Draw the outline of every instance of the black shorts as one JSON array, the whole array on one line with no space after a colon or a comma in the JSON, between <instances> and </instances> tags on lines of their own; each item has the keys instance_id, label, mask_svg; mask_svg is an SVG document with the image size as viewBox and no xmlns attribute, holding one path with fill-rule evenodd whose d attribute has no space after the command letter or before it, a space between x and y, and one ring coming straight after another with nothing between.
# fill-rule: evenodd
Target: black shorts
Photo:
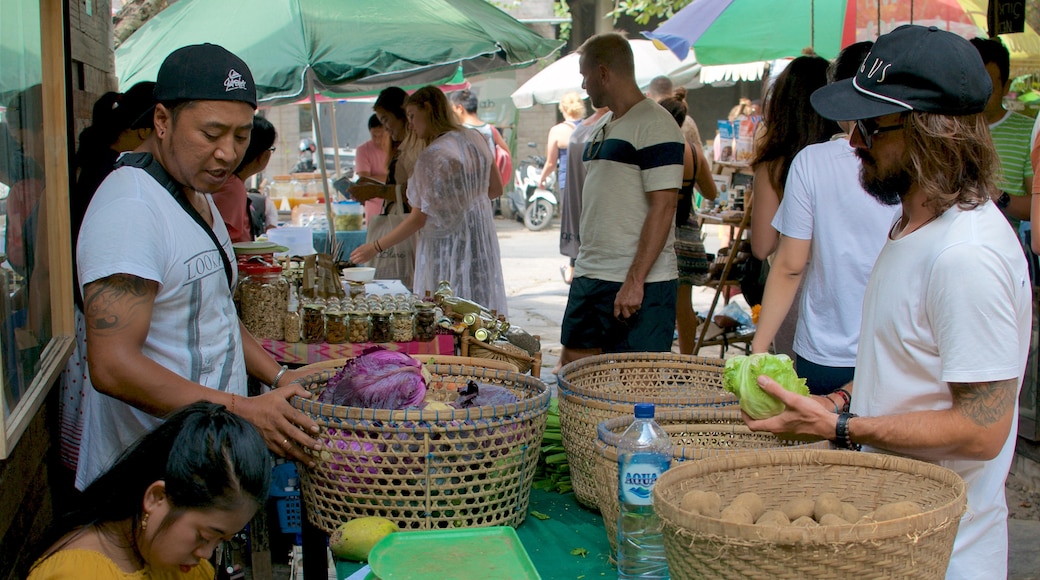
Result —
<instances>
[{"instance_id":1,"label":"black shorts","mask_svg":"<svg viewBox=\"0 0 1040 580\"><path fill-rule=\"evenodd\" d=\"M639 310L629 319L620 319L614 316L614 301L623 283L580 277L572 279L561 331L561 342L565 347L575 349L601 349L605 352L669 352L672 345L676 318L677 280L645 284L643 301Z\"/></svg>"}]
</instances>

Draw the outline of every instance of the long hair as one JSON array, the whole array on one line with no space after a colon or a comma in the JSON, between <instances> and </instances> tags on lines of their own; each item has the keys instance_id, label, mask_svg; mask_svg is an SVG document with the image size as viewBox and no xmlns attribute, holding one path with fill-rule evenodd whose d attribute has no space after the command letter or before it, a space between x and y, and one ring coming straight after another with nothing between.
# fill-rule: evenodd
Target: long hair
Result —
<instances>
[{"instance_id":1,"label":"long hair","mask_svg":"<svg viewBox=\"0 0 1040 580\"><path fill-rule=\"evenodd\" d=\"M767 164L770 183L776 191L781 192L794 157L805 146L827 140L842 129L834 122L824 119L811 107L810 94L827 83L828 60L816 56L802 56L793 60L770 87L766 100L764 114L764 133L756 145L752 166Z\"/></svg>"},{"instance_id":2,"label":"long hair","mask_svg":"<svg viewBox=\"0 0 1040 580\"><path fill-rule=\"evenodd\" d=\"M675 90L673 95L661 99L657 102L676 120L680 127L684 123L688 113L688 106L685 100L687 93L685 87L680 87Z\"/></svg>"},{"instance_id":3,"label":"long hair","mask_svg":"<svg viewBox=\"0 0 1040 580\"><path fill-rule=\"evenodd\" d=\"M134 85L124 93L108 92L101 96L93 105L91 125L84 129L79 136L79 145L74 158L77 170L95 163L102 163L106 152L117 140L122 132L129 129L151 128L153 119L151 113L154 107L153 93L155 82L142 82Z\"/></svg>"},{"instance_id":4,"label":"long hair","mask_svg":"<svg viewBox=\"0 0 1040 580\"><path fill-rule=\"evenodd\" d=\"M996 187L995 182L999 161L984 114L950 116L919 112L911 112L904 121L904 135L907 156L916 185L925 193L926 205L937 215L954 205L969 210L979 206L989 199Z\"/></svg>"},{"instance_id":5,"label":"long hair","mask_svg":"<svg viewBox=\"0 0 1040 580\"><path fill-rule=\"evenodd\" d=\"M54 530L51 544L68 534L64 543L46 551L47 555L53 554L69 541L92 526L103 529L128 519L131 523L130 547L134 548L142 517L142 501L149 486L162 479L172 509L166 519L158 524L162 530L186 511L192 509L233 509L248 500L258 507L263 506L269 490L272 464L265 442L257 430L242 418L227 411L224 406L200 401L174 412L158 427L137 440L112 466L85 489L75 509L64 517Z\"/></svg>"},{"instance_id":6,"label":"long hair","mask_svg":"<svg viewBox=\"0 0 1040 580\"><path fill-rule=\"evenodd\" d=\"M436 86L428 85L421 88L407 98L405 103L406 107L410 105L426 109L428 113L427 125L431 133L431 137L419 137L427 145L437 137L449 131L463 129L450 106L444 93Z\"/></svg>"},{"instance_id":7,"label":"long hair","mask_svg":"<svg viewBox=\"0 0 1040 580\"><path fill-rule=\"evenodd\" d=\"M579 93L575 91L568 91L561 96L558 106L559 110L567 120L571 120L580 119L584 117L586 113L586 109L584 101Z\"/></svg>"}]
</instances>

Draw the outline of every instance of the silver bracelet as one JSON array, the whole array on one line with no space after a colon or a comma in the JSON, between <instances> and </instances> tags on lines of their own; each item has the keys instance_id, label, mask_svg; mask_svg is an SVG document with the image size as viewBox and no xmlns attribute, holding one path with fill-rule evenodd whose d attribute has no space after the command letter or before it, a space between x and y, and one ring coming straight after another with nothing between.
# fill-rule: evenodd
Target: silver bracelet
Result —
<instances>
[{"instance_id":1,"label":"silver bracelet","mask_svg":"<svg viewBox=\"0 0 1040 580\"><path fill-rule=\"evenodd\" d=\"M275 376L270 385L273 388L277 388L279 381L288 370L288 366L282 365L279 371Z\"/></svg>"}]
</instances>

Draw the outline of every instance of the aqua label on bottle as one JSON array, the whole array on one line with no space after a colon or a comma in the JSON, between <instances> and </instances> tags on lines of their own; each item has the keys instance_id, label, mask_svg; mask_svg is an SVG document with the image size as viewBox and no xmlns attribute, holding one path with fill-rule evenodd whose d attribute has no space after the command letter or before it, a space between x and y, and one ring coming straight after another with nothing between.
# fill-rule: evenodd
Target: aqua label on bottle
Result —
<instances>
[{"instance_id":1,"label":"aqua label on bottle","mask_svg":"<svg viewBox=\"0 0 1040 580\"><path fill-rule=\"evenodd\" d=\"M670 462L668 458L651 453L640 453L632 455L623 465L619 473L619 491L623 501L632 505L651 505L653 488L658 478L669 468Z\"/></svg>"}]
</instances>

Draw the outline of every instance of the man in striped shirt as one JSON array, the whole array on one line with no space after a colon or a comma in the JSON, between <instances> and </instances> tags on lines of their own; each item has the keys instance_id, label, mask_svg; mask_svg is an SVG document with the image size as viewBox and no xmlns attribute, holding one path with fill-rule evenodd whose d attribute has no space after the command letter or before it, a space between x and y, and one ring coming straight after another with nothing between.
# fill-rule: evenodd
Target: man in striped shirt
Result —
<instances>
[{"instance_id":1,"label":"man in striped shirt","mask_svg":"<svg viewBox=\"0 0 1040 580\"><path fill-rule=\"evenodd\" d=\"M1033 120L1026 116L1004 108L1003 100L1010 88L1010 59L1008 50L998 39L975 38L970 41L979 52L993 85L993 91L984 112L1000 162L996 202L1017 232L1021 221L1030 219L1030 196L1034 172L1030 160L1031 136Z\"/></svg>"},{"instance_id":2,"label":"man in striped shirt","mask_svg":"<svg viewBox=\"0 0 1040 580\"><path fill-rule=\"evenodd\" d=\"M674 247L674 217L678 192L683 176L684 138L677 124L665 110L642 93L635 81L633 56L629 42L619 34L609 33L591 37L580 49L579 67L585 88L594 107L606 106L611 110L598 121L582 155L587 168L579 230L582 243L576 263L561 334L561 364L604 352L668 352L671 348L674 325L678 275Z\"/></svg>"}]
</instances>

